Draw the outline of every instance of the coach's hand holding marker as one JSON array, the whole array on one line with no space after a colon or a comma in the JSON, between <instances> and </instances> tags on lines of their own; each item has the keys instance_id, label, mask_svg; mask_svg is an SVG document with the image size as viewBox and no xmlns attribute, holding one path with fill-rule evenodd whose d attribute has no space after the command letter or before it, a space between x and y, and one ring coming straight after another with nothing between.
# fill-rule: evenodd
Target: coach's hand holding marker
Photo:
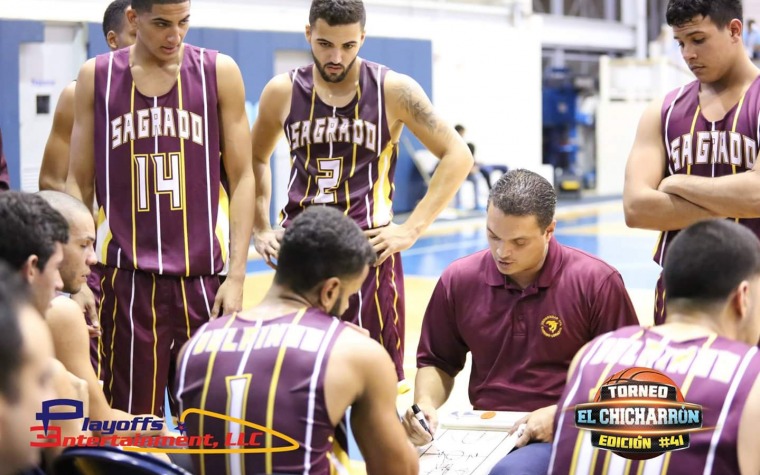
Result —
<instances>
[{"instance_id":1,"label":"coach's hand holding marker","mask_svg":"<svg viewBox=\"0 0 760 475\"><path fill-rule=\"evenodd\" d=\"M430 427L428 425L424 413L420 409L417 404L413 404L411 407L416 419L427 433L431 435L431 441L433 437Z\"/></svg>"},{"instance_id":2,"label":"coach's hand holding marker","mask_svg":"<svg viewBox=\"0 0 760 475\"><path fill-rule=\"evenodd\" d=\"M437 426L437 417L435 409L424 404L425 403L419 403L424 407L420 408L418 404L414 404L407 410L403 419L403 425L411 442L416 446L423 446L433 442L433 436Z\"/></svg>"}]
</instances>

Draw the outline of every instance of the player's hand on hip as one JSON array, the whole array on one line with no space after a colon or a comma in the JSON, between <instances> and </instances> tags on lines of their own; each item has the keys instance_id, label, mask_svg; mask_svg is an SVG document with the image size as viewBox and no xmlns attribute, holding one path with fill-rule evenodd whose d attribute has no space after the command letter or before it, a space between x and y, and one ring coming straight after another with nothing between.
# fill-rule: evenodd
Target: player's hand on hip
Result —
<instances>
[{"instance_id":1,"label":"player's hand on hip","mask_svg":"<svg viewBox=\"0 0 760 475\"><path fill-rule=\"evenodd\" d=\"M510 435L517 431L518 438L515 447L521 447L531 442L552 442L553 438L553 423L557 408L556 404L535 410L528 414L516 422L509 431Z\"/></svg>"},{"instance_id":2,"label":"player's hand on hip","mask_svg":"<svg viewBox=\"0 0 760 475\"><path fill-rule=\"evenodd\" d=\"M89 334L91 338L95 338L101 336L101 330L99 322L99 318L96 309L96 304L94 296L90 288L86 284L81 286L80 290L76 293L71 295L71 299L77 303L82 309L89 322L88 327Z\"/></svg>"},{"instance_id":3,"label":"player's hand on hip","mask_svg":"<svg viewBox=\"0 0 760 475\"><path fill-rule=\"evenodd\" d=\"M416 446L421 446L429 444L433 439L437 430L438 422L437 411L430 405L423 403L416 403L423 414L430 430L430 433L424 429L411 408L407 409L402 420L402 423L410 441Z\"/></svg>"},{"instance_id":4,"label":"player's hand on hip","mask_svg":"<svg viewBox=\"0 0 760 475\"><path fill-rule=\"evenodd\" d=\"M269 230L258 233L254 233L253 237L255 249L264 259L268 266L276 270L276 266L273 261L277 259L280 248L280 244L284 234L284 229L279 229L277 230Z\"/></svg>"},{"instance_id":5,"label":"player's hand on hip","mask_svg":"<svg viewBox=\"0 0 760 475\"><path fill-rule=\"evenodd\" d=\"M403 251L409 248L414 244L415 240L413 233L409 232L404 225L399 225L391 223L386 226L365 231L365 233L378 256L375 266L378 266L388 258L395 253Z\"/></svg>"},{"instance_id":6,"label":"player's hand on hip","mask_svg":"<svg viewBox=\"0 0 760 475\"><path fill-rule=\"evenodd\" d=\"M228 314L242 310L243 288L243 279L228 277L217 291L210 317L213 321L223 313Z\"/></svg>"}]
</instances>

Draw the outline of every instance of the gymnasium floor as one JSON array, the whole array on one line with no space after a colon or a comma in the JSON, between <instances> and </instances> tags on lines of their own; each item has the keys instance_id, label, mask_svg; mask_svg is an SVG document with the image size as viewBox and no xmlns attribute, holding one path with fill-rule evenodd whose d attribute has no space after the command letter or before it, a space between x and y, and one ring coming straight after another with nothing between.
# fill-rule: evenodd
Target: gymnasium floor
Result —
<instances>
[{"instance_id":1,"label":"gymnasium floor","mask_svg":"<svg viewBox=\"0 0 760 475\"><path fill-rule=\"evenodd\" d=\"M556 215L558 222L556 236L561 243L578 248L598 256L619 270L622 275L641 322L651 325L654 288L660 269L652 260L652 254L657 238L656 232L630 229L625 225L622 204L619 199L587 203L583 201L560 201ZM408 382L413 383L415 372L415 356L423 314L434 286L442 270L454 260L487 247L484 212L457 212L450 210L444 213L450 219L439 219L414 246L402 254L405 274L406 298L406 331L405 370ZM259 301L271 282L273 274L253 250L248 265L249 274L246 281L244 308L248 308ZM468 371L464 370L457 378L452 396L441 411L460 409L468 405L466 390ZM412 402L412 391L399 396L398 407L404 411ZM359 458L358 450L351 449L351 458ZM355 468L355 473L363 473L360 461Z\"/></svg>"}]
</instances>

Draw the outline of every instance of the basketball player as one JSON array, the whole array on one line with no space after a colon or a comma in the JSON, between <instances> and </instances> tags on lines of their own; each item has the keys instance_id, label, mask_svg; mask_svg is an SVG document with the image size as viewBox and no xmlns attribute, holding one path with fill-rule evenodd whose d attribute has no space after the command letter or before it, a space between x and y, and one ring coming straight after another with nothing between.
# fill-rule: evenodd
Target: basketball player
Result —
<instances>
[{"instance_id":1,"label":"basketball player","mask_svg":"<svg viewBox=\"0 0 760 475\"><path fill-rule=\"evenodd\" d=\"M399 380L403 381L404 317L403 274L399 252L408 249L452 199L472 166L472 157L460 136L437 115L425 93L413 79L357 56L365 38L365 9L361 0L312 0L306 34L315 63L272 78L261 95L259 113L253 128L254 172L257 180L254 222L254 240L257 251L271 264L277 257L282 230L273 231L268 220L271 189L270 157L284 129L293 158L288 190L288 202L282 211L280 224L286 227L306 207L317 204L334 206L356 221L365 232L378 255L377 263L357 296L353 298L344 318L359 324L386 348L394 361ZM404 224L398 225L391 222L398 139L404 126L408 127L423 144L441 159L425 196Z\"/></svg>"},{"instance_id":2,"label":"basketball player","mask_svg":"<svg viewBox=\"0 0 760 475\"><path fill-rule=\"evenodd\" d=\"M0 370L0 475L12 475L40 464L40 449L32 446L31 442L36 441L37 432L30 431L30 427L38 425L36 413L41 410L43 401L54 399L56 395L53 385L54 364L52 343L49 331L37 311L27 300L27 290L17 273L4 262L0 262L0 359L2 363Z\"/></svg>"},{"instance_id":3,"label":"basketball player","mask_svg":"<svg viewBox=\"0 0 760 475\"><path fill-rule=\"evenodd\" d=\"M359 290L377 256L359 227L336 209L324 207L313 207L300 214L284 232L274 282L261 304L247 311L222 317L202 327L184 349L178 364L177 392L183 410L194 408L221 413L269 428L298 442L297 450L272 453L213 455L194 455L195 473L200 475L230 473L346 473L346 439L344 415L350 405L352 430L366 463L368 474L417 474L417 454L405 437L395 409L396 382L392 363L384 349L361 331L333 317L345 313L350 296ZM187 418L188 435L212 435L214 440L225 440L227 432L238 430L249 441L253 431L208 416ZM281 437L260 434L261 449L289 445Z\"/></svg>"},{"instance_id":4,"label":"basketball player","mask_svg":"<svg viewBox=\"0 0 760 475\"><path fill-rule=\"evenodd\" d=\"M423 320L417 360L414 400L427 417L434 435L438 420L436 411L449 397L456 375L462 370L468 351L472 357L472 371L469 383L470 403L479 410L536 411L524 420L527 425L523 442L536 442L514 451L495 467L493 473L544 474L549 460L553 413L539 409L556 403L562 393L569 364L577 351L594 337L617 328L639 323L619 272L600 259L559 243L554 239L556 191L546 179L530 171L518 169L503 174L490 192L486 223L490 249L457 260L444 271L432 295ZM422 445L432 440L409 410L405 418L405 426L414 444Z\"/></svg>"},{"instance_id":5,"label":"basketball player","mask_svg":"<svg viewBox=\"0 0 760 475\"><path fill-rule=\"evenodd\" d=\"M627 327L594 339L575 356L556 416L550 474L690 473L719 474L760 474L760 452L756 449L760 432L760 357L756 344L760 338L760 243L749 229L727 220L710 220L695 224L681 231L670 245L663 272L664 287L667 293L667 319L665 324L651 328ZM703 431L690 433L690 448L672 452L645 462L629 461L611 453L594 449L590 442L590 432L575 429L572 407L577 404L592 401L600 383L615 373L633 366L654 368L663 372L678 385L686 401L703 406Z\"/></svg>"},{"instance_id":6,"label":"basketball player","mask_svg":"<svg viewBox=\"0 0 760 475\"><path fill-rule=\"evenodd\" d=\"M74 80L63 89L57 103L51 131L46 144L39 176L39 189L65 191L66 179L69 168L69 162L71 135L74 121L74 98L76 83ZM116 50L134 44L136 32L133 26L126 20L126 12L130 7L131 0L115 0L109 4L104 14L102 25L104 35L110 50Z\"/></svg>"},{"instance_id":7,"label":"basketball player","mask_svg":"<svg viewBox=\"0 0 760 475\"><path fill-rule=\"evenodd\" d=\"M104 267L100 313L112 317L100 322L103 333L101 360L110 363L100 374L104 380L114 379L105 389L112 406L130 413L164 414L164 396L171 364L182 345L200 325L224 312L240 310L252 217L248 207L253 200L253 177L249 144L250 134L244 106L244 88L239 68L230 57L182 42L189 26L190 1L164 0L133 0L126 17L137 30L136 45L90 59L80 70L76 91L76 110L67 191L87 204L96 196L98 209L96 254ZM230 242L229 271L220 287L219 276L227 259L228 238ZM226 233L229 195L230 237Z\"/></svg>"},{"instance_id":8,"label":"basketball player","mask_svg":"<svg viewBox=\"0 0 760 475\"><path fill-rule=\"evenodd\" d=\"M627 163L624 196L625 217L628 226L662 231L654 257L659 266L665 261L668 246L680 229L700 220L713 217L732 217L760 235L760 223L757 202L760 191L757 181L758 173L742 173L749 170L755 170L759 139L758 118L760 111L760 70L748 59L742 44L742 5L740 0L670 0L667 9L666 18L682 51L683 58L696 77L695 81L669 93L663 99L653 102L642 115L634 144ZM664 290L661 276L657 284L654 321L657 325L665 320Z\"/></svg>"},{"instance_id":9,"label":"basketball player","mask_svg":"<svg viewBox=\"0 0 760 475\"><path fill-rule=\"evenodd\" d=\"M74 81L62 91L57 104L52 127L45 149L39 177L39 190L53 190L64 191L69 167L70 142L74 118L74 97L76 82ZM107 8L104 14L102 26L106 42L112 51L134 44L136 32L133 26L126 20L126 12L130 7L131 0L114 0ZM81 291L71 296L79 304L85 313L91 337L96 337L101 335L96 298L100 299L100 288L101 266L94 265L88 281L88 286L82 286ZM97 365L97 341L92 341L93 364Z\"/></svg>"}]
</instances>

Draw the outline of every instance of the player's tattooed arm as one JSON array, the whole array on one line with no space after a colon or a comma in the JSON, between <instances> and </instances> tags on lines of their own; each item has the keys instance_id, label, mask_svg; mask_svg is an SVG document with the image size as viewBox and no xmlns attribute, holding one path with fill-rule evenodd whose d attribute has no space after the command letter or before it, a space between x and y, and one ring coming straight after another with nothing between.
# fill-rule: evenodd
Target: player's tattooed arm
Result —
<instances>
[{"instance_id":1,"label":"player's tattooed arm","mask_svg":"<svg viewBox=\"0 0 760 475\"><path fill-rule=\"evenodd\" d=\"M407 76L389 71L386 76L384 88L386 96L386 115L391 133L397 140L404 125L415 135L429 151L441 160L434 173L426 194L403 225L397 226L391 225L367 231L370 242L378 254L378 264L394 253L408 249L449 203L472 167L473 158L465 143L449 124L438 116L424 91L417 82Z\"/></svg>"},{"instance_id":2,"label":"player's tattooed arm","mask_svg":"<svg viewBox=\"0 0 760 475\"><path fill-rule=\"evenodd\" d=\"M439 126L438 120L433 113L432 108L426 98L420 97L409 84L399 84L397 99L399 103L413 118L418 123L425 126L431 133L435 133Z\"/></svg>"}]
</instances>

